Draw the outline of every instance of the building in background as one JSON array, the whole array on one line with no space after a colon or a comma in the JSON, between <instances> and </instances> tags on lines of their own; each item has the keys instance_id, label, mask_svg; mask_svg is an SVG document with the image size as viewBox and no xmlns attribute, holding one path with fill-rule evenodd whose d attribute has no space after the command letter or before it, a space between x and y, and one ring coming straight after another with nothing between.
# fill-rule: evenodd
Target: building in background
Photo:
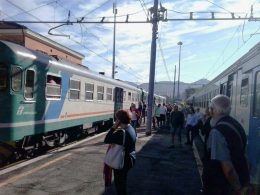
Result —
<instances>
[{"instance_id":1,"label":"building in background","mask_svg":"<svg viewBox=\"0 0 260 195\"><path fill-rule=\"evenodd\" d=\"M41 52L52 56L64 59L74 64L82 65L82 60L83 60L85 56L62 45L48 38L37 33L32 31L26 27L22 25L16 24L18 23L5 22L1 21L3 22L0 22L0 40L8 41L16 43L26 47L26 48Z\"/></svg>"}]
</instances>

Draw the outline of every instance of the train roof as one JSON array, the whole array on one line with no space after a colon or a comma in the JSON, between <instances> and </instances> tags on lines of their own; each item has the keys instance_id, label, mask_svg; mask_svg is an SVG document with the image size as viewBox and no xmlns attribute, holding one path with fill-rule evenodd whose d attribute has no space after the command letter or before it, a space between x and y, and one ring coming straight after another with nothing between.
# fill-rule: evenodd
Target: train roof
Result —
<instances>
[{"instance_id":1,"label":"train roof","mask_svg":"<svg viewBox=\"0 0 260 195\"><path fill-rule=\"evenodd\" d=\"M199 95L208 87L213 85L222 78L230 74L234 71L237 71L238 69L242 69L243 72L245 72L253 68L258 65L258 63L251 65L245 66L245 63L252 59L258 55L260 55L260 42L259 42L254 46L245 54L241 57L239 59L226 69L217 76L206 85L198 92L194 94L186 100L191 100L195 95L195 97Z\"/></svg>"},{"instance_id":2,"label":"train roof","mask_svg":"<svg viewBox=\"0 0 260 195\"><path fill-rule=\"evenodd\" d=\"M260 42L259 42L254 46L245 54L230 66L225 70L222 72L206 85L206 86L210 85L214 83L218 80L224 76L228 75L229 74L235 70L241 69L243 64L244 64L255 56L260 54ZM244 72L251 68L252 67L243 67L243 72Z\"/></svg>"},{"instance_id":3,"label":"train roof","mask_svg":"<svg viewBox=\"0 0 260 195\"><path fill-rule=\"evenodd\" d=\"M108 83L126 88L134 90L142 90L121 81L116 80L100 74L96 72L89 70L86 66L73 64L65 60L61 59L57 59L51 56L35 51L29 49L17 44L11 42L5 41L0 41L3 44L15 54L17 55L16 61L17 59L18 63L20 61L24 63L22 64L31 64L36 61L37 61L44 65L54 67L60 70L81 76L84 76L90 78L107 83Z\"/></svg>"}]
</instances>

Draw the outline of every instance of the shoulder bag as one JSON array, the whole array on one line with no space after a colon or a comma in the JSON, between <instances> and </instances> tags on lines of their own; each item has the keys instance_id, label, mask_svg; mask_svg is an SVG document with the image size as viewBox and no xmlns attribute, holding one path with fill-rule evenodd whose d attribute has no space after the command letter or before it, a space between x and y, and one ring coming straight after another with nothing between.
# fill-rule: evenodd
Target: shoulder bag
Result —
<instances>
[{"instance_id":1,"label":"shoulder bag","mask_svg":"<svg viewBox=\"0 0 260 195\"><path fill-rule=\"evenodd\" d=\"M123 133L123 145L114 144L110 144L109 148L106 154L104 159L104 163L111 167L111 168L116 169L122 169L124 166L125 149L124 144L125 146L125 130L122 129Z\"/></svg>"}]
</instances>

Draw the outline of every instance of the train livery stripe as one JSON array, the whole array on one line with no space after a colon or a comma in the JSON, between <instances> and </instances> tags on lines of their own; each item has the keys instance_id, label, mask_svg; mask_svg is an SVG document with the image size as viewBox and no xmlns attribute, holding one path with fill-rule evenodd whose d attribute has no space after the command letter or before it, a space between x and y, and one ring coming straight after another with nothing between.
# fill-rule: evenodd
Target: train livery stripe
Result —
<instances>
[{"instance_id":1,"label":"train livery stripe","mask_svg":"<svg viewBox=\"0 0 260 195\"><path fill-rule=\"evenodd\" d=\"M71 118L84 116L95 115L103 114L108 113L106 114L111 114L114 112L112 111L103 111L101 112L95 112L81 113L73 114L61 115L60 117L61 119L66 118Z\"/></svg>"},{"instance_id":2,"label":"train livery stripe","mask_svg":"<svg viewBox=\"0 0 260 195\"><path fill-rule=\"evenodd\" d=\"M46 124L49 123L61 122L61 120L59 119L50 119L48 120L29 121L24 122L10 123L0 123L0 128L20 127L32 125ZM61 119L72 118L82 116L90 116L88 117L103 116L105 114L113 114L113 111L102 111L104 112L99 112L83 113L75 114L63 115L62 114ZM67 120L71 120L73 119L69 119Z\"/></svg>"}]
</instances>

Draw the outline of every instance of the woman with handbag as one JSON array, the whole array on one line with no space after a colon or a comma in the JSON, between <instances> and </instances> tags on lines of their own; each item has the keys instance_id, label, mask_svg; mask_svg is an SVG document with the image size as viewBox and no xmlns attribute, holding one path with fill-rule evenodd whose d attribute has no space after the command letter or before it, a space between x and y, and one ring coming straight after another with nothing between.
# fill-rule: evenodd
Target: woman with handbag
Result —
<instances>
[{"instance_id":1,"label":"woman with handbag","mask_svg":"<svg viewBox=\"0 0 260 195\"><path fill-rule=\"evenodd\" d=\"M134 128L130 125L131 119L131 118L128 112L124 110L118 110L115 116L117 120L109 131L105 138L104 142L107 144L110 144L107 153L108 154L110 149L116 145L118 145L123 146L124 150L124 155L122 168L118 168L111 167L113 168L115 185L117 192L118 195L125 195L127 190L126 183L127 185L127 174L130 169L134 166L136 157L135 153L136 133ZM114 165L109 165L111 163L107 161L105 156L105 163L109 166L113 166ZM121 153L117 155L122 155L122 151Z\"/></svg>"}]
</instances>

